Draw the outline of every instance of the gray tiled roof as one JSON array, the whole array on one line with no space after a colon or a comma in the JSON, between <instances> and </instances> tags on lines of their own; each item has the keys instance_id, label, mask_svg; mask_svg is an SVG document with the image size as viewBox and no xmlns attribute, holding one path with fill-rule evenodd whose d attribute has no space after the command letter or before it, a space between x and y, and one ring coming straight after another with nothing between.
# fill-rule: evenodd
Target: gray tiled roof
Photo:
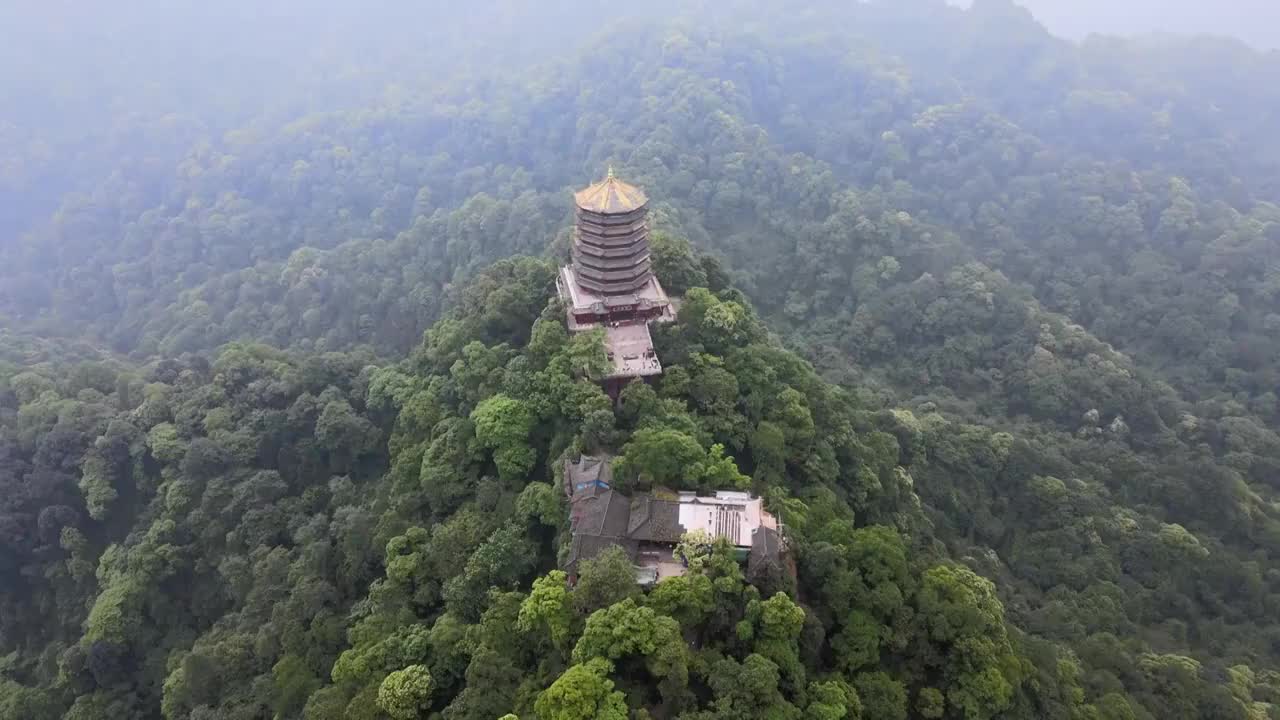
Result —
<instances>
[{"instance_id":1,"label":"gray tiled roof","mask_svg":"<svg viewBox=\"0 0 1280 720\"><path fill-rule=\"evenodd\" d=\"M654 542L678 543L686 530L679 522L679 503L657 499L647 494L635 496L631 503L631 513L628 526L628 536L633 539Z\"/></svg>"},{"instance_id":2,"label":"gray tiled roof","mask_svg":"<svg viewBox=\"0 0 1280 720\"><path fill-rule=\"evenodd\" d=\"M677 543L685 531L679 523L679 505L675 502L655 499L650 494L640 494L630 499L611 489L601 489L594 485L574 494L570 512L573 537L565 566L572 574L579 562L593 558L610 546L620 546L634 559L639 542L654 542Z\"/></svg>"},{"instance_id":3,"label":"gray tiled roof","mask_svg":"<svg viewBox=\"0 0 1280 720\"><path fill-rule=\"evenodd\" d=\"M565 463L565 472L570 488L576 488L577 485L597 481L607 484L612 484L612 457L607 455L598 457L584 455L576 462Z\"/></svg>"},{"instance_id":4,"label":"gray tiled roof","mask_svg":"<svg viewBox=\"0 0 1280 720\"><path fill-rule=\"evenodd\" d=\"M611 489L604 489L593 485L574 494L571 504L570 516L573 536L569 555L566 561L566 569L572 573L580 561L592 559L609 546L620 545L634 558L637 543L627 537L628 524L630 516L630 501L624 496Z\"/></svg>"},{"instance_id":5,"label":"gray tiled roof","mask_svg":"<svg viewBox=\"0 0 1280 720\"><path fill-rule=\"evenodd\" d=\"M776 530L765 527L761 527L754 532L748 559L748 574L753 575L770 566L780 566L783 550L783 541L781 536Z\"/></svg>"},{"instance_id":6,"label":"gray tiled roof","mask_svg":"<svg viewBox=\"0 0 1280 720\"><path fill-rule=\"evenodd\" d=\"M613 490L602 490L593 488L588 492L578 493L573 500L571 511L572 526L575 534L582 533L617 538L626 537L630 512L628 499Z\"/></svg>"},{"instance_id":7,"label":"gray tiled roof","mask_svg":"<svg viewBox=\"0 0 1280 720\"><path fill-rule=\"evenodd\" d=\"M636 555L639 544L635 541L619 538L599 536L587 533L575 533L571 542L569 554L565 562L566 570L571 574L576 571L578 563L593 559L609 548L617 546L622 548L633 561Z\"/></svg>"}]
</instances>

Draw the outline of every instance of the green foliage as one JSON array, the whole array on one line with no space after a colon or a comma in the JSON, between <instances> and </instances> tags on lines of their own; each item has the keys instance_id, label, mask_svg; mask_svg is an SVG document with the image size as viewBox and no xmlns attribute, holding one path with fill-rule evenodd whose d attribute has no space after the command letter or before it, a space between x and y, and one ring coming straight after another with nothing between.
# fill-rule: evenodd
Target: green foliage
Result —
<instances>
[{"instance_id":1,"label":"green foliage","mask_svg":"<svg viewBox=\"0 0 1280 720\"><path fill-rule=\"evenodd\" d=\"M915 3L705 4L657 0L585 47L600 18L577 3L408 9L392 23L373 10L289 13L291 28L236 0L191 20L214 43L174 31L108 54L91 41L51 54L44 26L119 37L174 20L158 2L129 3L40 23L18 7L6 59L47 58L40 71L0 79L4 96L30 98L0 129L0 266L0 717L224 718L540 717L985 718L1265 717L1280 697L1275 632L1280 402L1278 150L1267 109L1277 103L1272 58L1220 40L1057 42L1006 1L945 10ZM611 552L581 566L575 589L553 570L570 540L558 460L582 452L615 454L620 488L752 489L780 516L796 574L746 572L729 545L695 537L680 546L690 572L643 593L625 556ZM607 366L599 332L570 336L555 294L556 260L567 253L568 193L610 162L651 196L651 257L667 290L682 298L679 321L652 328L665 374L624 388L618 407L593 380ZM233 71L267 46L282 62ZM421 43L420 28L447 28L440 42Z\"/></svg>"},{"instance_id":2,"label":"green foliage","mask_svg":"<svg viewBox=\"0 0 1280 720\"><path fill-rule=\"evenodd\" d=\"M293 715L303 708L309 697L321 687L322 683L307 666L305 660L295 655L286 655L275 664L272 669L275 685L275 698L272 705L275 713L284 716Z\"/></svg>"},{"instance_id":3,"label":"green foliage","mask_svg":"<svg viewBox=\"0 0 1280 720\"><path fill-rule=\"evenodd\" d=\"M650 245L654 271L662 280L664 287L669 294L679 296L691 289L708 287L708 275L688 240L665 232L654 232L650 238Z\"/></svg>"},{"instance_id":4,"label":"green foliage","mask_svg":"<svg viewBox=\"0 0 1280 720\"><path fill-rule=\"evenodd\" d=\"M503 480L514 481L522 479L532 468L536 460L536 454L527 441L534 425L535 417L526 405L520 401L503 395L495 395L483 401L471 414L471 420L475 424L477 441L494 451L494 461Z\"/></svg>"},{"instance_id":5,"label":"green foliage","mask_svg":"<svg viewBox=\"0 0 1280 720\"><path fill-rule=\"evenodd\" d=\"M785 594L780 593L747 609L748 616L758 615L758 628L754 634L756 651L780 664L794 654L796 640L804 623L805 614L803 608L797 605Z\"/></svg>"},{"instance_id":6,"label":"green foliage","mask_svg":"<svg viewBox=\"0 0 1280 720\"><path fill-rule=\"evenodd\" d=\"M943 717L945 711L944 698L941 692L934 688L926 688L919 689L916 704L916 710L921 717L934 719Z\"/></svg>"},{"instance_id":7,"label":"green foliage","mask_svg":"<svg viewBox=\"0 0 1280 720\"><path fill-rule=\"evenodd\" d=\"M574 620L573 609L567 584L567 575L562 571L554 571L534 582L528 598L522 603L517 627L524 633L537 632L549 635L554 647L566 650L572 624Z\"/></svg>"},{"instance_id":8,"label":"green foliage","mask_svg":"<svg viewBox=\"0 0 1280 720\"><path fill-rule=\"evenodd\" d=\"M751 480L741 473L732 457L726 457L724 445L716 444L705 451L694 438L677 430L645 429L637 431L626 445L622 456L615 460L615 474L620 477L636 479L645 486L670 486L678 488L711 491L722 489L746 489Z\"/></svg>"},{"instance_id":9,"label":"green foliage","mask_svg":"<svg viewBox=\"0 0 1280 720\"><path fill-rule=\"evenodd\" d=\"M655 485L677 485L683 488L685 478L692 467L706 458L706 452L695 439L681 432L672 430L643 429L636 432L625 447L623 455L615 461L615 474L622 477L636 477Z\"/></svg>"},{"instance_id":10,"label":"green foliage","mask_svg":"<svg viewBox=\"0 0 1280 720\"><path fill-rule=\"evenodd\" d=\"M883 672L857 674L853 679L853 684L862 704L864 718L882 718L886 720L905 720L908 716L906 691L902 684Z\"/></svg>"},{"instance_id":11,"label":"green foliage","mask_svg":"<svg viewBox=\"0 0 1280 720\"><path fill-rule=\"evenodd\" d=\"M643 658L650 675L683 686L687 681L687 660L678 622L669 617L658 615L652 608L638 606L633 599L627 599L608 608L596 611L587 620L584 630L573 651L573 660L580 664L592 658L603 658L616 662L630 656Z\"/></svg>"},{"instance_id":12,"label":"green foliage","mask_svg":"<svg viewBox=\"0 0 1280 720\"><path fill-rule=\"evenodd\" d=\"M719 658L712 663L707 680L717 697L712 710L704 716L718 720L727 720L734 717L756 717L780 720L798 720L801 716L797 708L783 697L779 689L779 674L777 666L761 655L751 653L741 663L731 658Z\"/></svg>"},{"instance_id":13,"label":"green foliage","mask_svg":"<svg viewBox=\"0 0 1280 720\"><path fill-rule=\"evenodd\" d=\"M880 657L879 651L883 626L865 613L855 610L845 622L839 632L830 639L830 644L835 654L838 665L846 672L855 671L864 668L877 666Z\"/></svg>"},{"instance_id":14,"label":"green foliage","mask_svg":"<svg viewBox=\"0 0 1280 720\"><path fill-rule=\"evenodd\" d=\"M516 502L517 512L546 526L556 528L560 527L564 521L565 507L562 501L563 495L552 485L545 483L531 483L524 488Z\"/></svg>"},{"instance_id":15,"label":"green foliage","mask_svg":"<svg viewBox=\"0 0 1280 720\"><path fill-rule=\"evenodd\" d=\"M629 557L619 548L608 548L596 557L581 563L578 569L578 576L573 597L573 601L580 614L590 614L596 611L619 603L638 594L638 589L635 582L635 572Z\"/></svg>"},{"instance_id":16,"label":"green foliage","mask_svg":"<svg viewBox=\"0 0 1280 720\"><path fill-rule=\"evenodd\" d=\"M378 706L394 720L414 720L426 714L432 689L432 677L427 668L421 665L413 665L388 674L379 687L377 695Z\"/></svg>"},{"instance_id":17,"label":"green foliage","mask_svg":"<svg viewBox=\"0 0 1280 720\"><path fill-rule=\"evenodd\" d=\"M574 665L567 670L545 691L538 696L536 707L538 717L548 720L627 720L627 708L623 694L614 690L614 683L606 677L612 670L612 665L606 660L597 657L584 664Z\"/></svg>"},{"instance_id":18,"label":"green foliage","mask_svg":"<svg viewBox=\"0 0 1280 720\"><path fill-rule=\"evenodd\" d=\"M856 691L847 683L842 680L833 680L824 682L811 684L808 691L810 701L804 712L804 720L859 720L863 717L861 703Z\"/></svg>"},{"instance_id":19,"label":"green foliage","mask_svg":"<svg viewBox=\"0 0 1280 720\"><path fill-rule=\"evenodd\" d=\"M460 574L454 576L445 583L443 596L447 606L460 616L470 619L476 619L486 606L490 589L495 587L505 589L517 586L528 577L537 559L537 554L520 526L514 523L508 523L495 530L484 542L472 552Z\"/></svg>"},{"instance_id":20,"label":"green foliage","mask_svg":"<svg viewBox=\"0 0 1280 720\"><path fill-rule=\"evenodd\" d=\"M33 720L51 720L58 717L56 699L37 689L26 687L7 679L0 683L0 717L4 720L23 720L29 718Z\"/></svg>"},{"instance_id":21,"label":"green foliage","mask_svg":"<svg viewBox=\"0 0 1280 720\"><path fill-rule=\"evenodd\" d=\"M918 604L927 625L929 637L936 642L955 643L964 637L978 637L999 638L1003 636L1002 610L996 597L994 585L964 568L940 566L931 569L925 573Z\"/></svg>"},{"instance_id":22,"label":"green foliage","mask_svg":"<svg viewBox=\"0 0 1280 720\"><path fill-rule=\"evenodd\" d=\"M682 627L695 627L702 624L715 607L714 591L711 579L704 574L695 573L669 578L658 584L648 595L646 601L657 613L675 618Z\"/></svg>"},{"instance_id":23,"label":"green foliage","mask_svg":"<svg viewBox=\"0 0 1280 720\"><path fill-rule=\"evenodd\" d=\"M568 341L566 355L568 367L574 375L595 380L602 378L608 373L612 366L607 356L604 344L604 330L599 328L588 332L574 334Z\"/></svg>"},{"instance_id":24,"label":"green foliage","mask_svg":"<svg viewBox=\"0 0 1280 720\"><path fill-rule=\"evenodd\" d=\"M181 461L185 450L176 427L170 423L160 423L151 428L147 435L147 445L153 456L159 461L166 464L175 465Z\"/></svg>"}]
</instances>

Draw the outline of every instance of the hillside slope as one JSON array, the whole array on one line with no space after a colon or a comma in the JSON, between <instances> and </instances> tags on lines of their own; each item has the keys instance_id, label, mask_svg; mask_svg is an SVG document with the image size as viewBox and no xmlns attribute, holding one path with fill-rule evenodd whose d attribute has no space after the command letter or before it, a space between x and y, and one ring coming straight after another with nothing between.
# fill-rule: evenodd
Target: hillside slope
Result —
<instances>
[{"instance_id":1,"label":"hillside slope","mask_svg":"<svg viewBox=\"0 0 1280 720\"><path fill-rule=\"evenodd\" d=\"M965 12L934 2L774 3L740 0L661 6L588 39L573 2L544 17L547 45L511 47L505 61L416 49L414 33L330 45L298 87L237 88L186 115L164 105L163 82L103 113L101 137L20 117L1 127L0 190L20 193L0 222L0 524L3 531L0 717L320 718L375 713L386 675L422 665L428 671L393 675L420 711L459 717L529 716L552 683L592 689L601 713L643 708L655 717L1063 717L1268 717L1276 713L1280 422L1280 158L1278 58L1219 41L1057 41L1011 3L992 0ZM550 576L563 535L563 509L547 487L565 450L624 447L646 429L736 482L743 473L798 534L800 581L791 601L709 559L705 575L665 597L559 595ZM552 258L565 254L570 191L612 166L654 198L655 258L665 283L693 297L693 314L657 339L674 370L615 412L581 376L593 354L545 318ZM690 653L597 649L587 639L595 610L657 634L698 639ZM518 35L520 14L484 4L510 23L473 26L476 37ZM333 76L332 96L309 91Z\"/></svg>"},{"instance_id":2,"label":"hillside slope","mask_svg":"<svg viewBox=\"0 0 1280 720\"><path fill-rule=\"evenodd\" d=\"M2 717L329 718L442 717L625 717L629 708L659 717L1239 717L1265 709L1274 687L1267 672L1238 663L1223 677L1210 647L1197 653L1212 665L1164 651L1187 635L1136 633L1134 612L1166 613L1173 596L1192 604L1207 573L1234 580L1217 544L1205 545L1183 527L1144 516L1105 486L1070 475L1105 451L1108 468L1122 468L1126 449L1115 439L1083 439L1092 449L1030 434L1010 435L902 410L875 414L772 341L737 291L688 290L679 322L658 334L667 369L657 386L629 386L619 410L582 373L604 359L592 335L568 338L551 297L552 265L518 258L492 267L408 361L379 369L358 355L293 356L261 346L231 345L211 365L194 358L131 370L99 364L79 375L33 370L6 377L0 440L4 446L6 555L2 636L10 653L0 703ZM566 538L566 507L555 481L563 457L604 450L621 454L620 481L673 482L676 489L750 487L785 521L800 576L746 576L727 548L691 551L691 574L639 595L625 557L606 555L583 568L572 591L553 567ZM1017 622L1008 621L995 584L947 558L942 538L1000 541L996 552L957 558L995 576ZM1063 557L1065 535L1092 548L1078 557ZM668 476L666 457L685 457L693 470ZM687 268L694 258L679 250L670 255Z\"/></svg>"}]
</instances>

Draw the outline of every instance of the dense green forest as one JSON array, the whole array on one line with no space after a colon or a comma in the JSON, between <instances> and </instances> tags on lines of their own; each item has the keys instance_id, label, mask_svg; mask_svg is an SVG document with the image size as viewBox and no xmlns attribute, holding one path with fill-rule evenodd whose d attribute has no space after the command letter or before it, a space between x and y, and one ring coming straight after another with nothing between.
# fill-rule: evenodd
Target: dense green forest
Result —
<instances>
[{"instance_id":1,"label":"dense green forest","mask_svg":"<svg viewBox=\"0 0 1280 720\"><path fill-rule=\"evenodd\" d=\"M144 2L102 12L0 7L0 25L24 28L0 52L0 510L0 719L582 719L1059 719L1280 718L1280 100L1280 58L1229 40L1059 40L1007 0L981 0L965 11L940 1L660 3L606 18L590 3L477 2L467 11L378 1L362 7ZM748 485L786 522L797 577L751 576L719 546L689 548L691 573L639 592L624 557L603 555L566 586L567 506L558 484L564 460L599 450L621 455L628 482L701 490ZM612 166L651 196L656 271L683 300L678 323L654 331L666 371L658 383L630 385L617 407L589 377L602 356L594 336L568 336L554 293L555 265L567 254L572 191Z\"/></svg>"}]
</instances>

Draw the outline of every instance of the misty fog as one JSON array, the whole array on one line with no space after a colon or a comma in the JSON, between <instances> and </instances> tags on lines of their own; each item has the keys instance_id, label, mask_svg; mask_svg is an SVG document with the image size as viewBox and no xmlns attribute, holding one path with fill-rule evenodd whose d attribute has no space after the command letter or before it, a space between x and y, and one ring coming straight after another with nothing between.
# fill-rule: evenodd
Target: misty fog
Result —
<instances>
[{"instance_id":1,"label":"misty fog","mask_svg":"<svg viewBox=\"0 0 1280 720\"><path fill-rule=\"evenodd\" d=\"M1036 13L1002 0L634 0L47 0L0 0L0 720L1280 720L1280 66L1273 1L1029 0Z\"/></svg>"},{"instance_id":2,"label":"misty fog","mask_svg":"<svg viewBox=\"0 0 1280 720\"><path fill-rule=\"evenodd\" d=\"M1280 3L1275 0L1018 0L1054 33L1079 40L1092 33L1136 35L1152 33L1207 34L1235 37L1262 49L1280 49ZM960 5L968 7L974 0L953 0Z\"/></svg>"}]
</instances>

